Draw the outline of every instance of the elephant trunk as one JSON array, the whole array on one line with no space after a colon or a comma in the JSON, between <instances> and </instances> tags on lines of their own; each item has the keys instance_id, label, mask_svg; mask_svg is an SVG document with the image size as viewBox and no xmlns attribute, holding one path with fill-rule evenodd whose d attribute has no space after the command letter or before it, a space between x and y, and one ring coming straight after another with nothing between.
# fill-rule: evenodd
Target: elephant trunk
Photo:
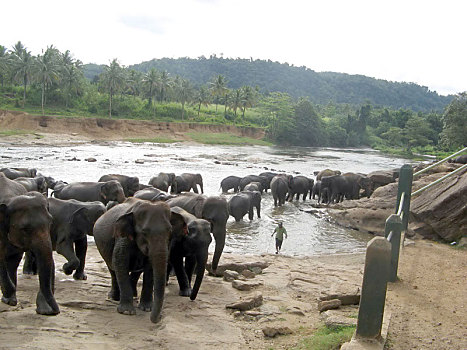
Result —
<instances>
[{"instance_id":1,"label":"elephant trunk","mask_svg":"<svg viewBox=\"0 0 467 350\"><path fill-rule=\"evenodd\" d=\"M204 194L204 188L202 180L199 185L201 190L201 193Z\"/></svg>"},{"instance_id":2,"label":"elephant trunk","mask_svg":"<svg viewBox=\"0 0 467 350\"><path fill-rule=\"evenodd\" d=\"M59 307L53 295L54 291L55 269L52 251L52 245L49 237L48 241L43 241L38 244L31 244L35 247L32 251L36 258L39 278L40 290L38 294L38 309L40 307L41 311L37 313L43 313L55 315L60 312ZM42 304L42 300L44 300L48 306L39 304Z\"/></svg>"},{"instance_id":3,"label":"elephant trunk","mask_svg":"<svg viewBox=\"0 0 467 350\"><path fill-rule=\"evenodd\" d=\"M151 261L153 273L153 280L154 284L153 293L153 302L152 311L150 316L150 320L154 323L158 323L161 318L161 313L163 305L166 282L168 253L167 249L157 252L151 256Z\"/></svg>"},{"instance_id":4,"label":"elephant trunk","mask_svg":"<svg viewBox=\"0 0 467 350\"><path fill-rule=\"evenodd\" d=\"M196 277L194 285L191 292L190 298L191 300L195 300L197 296L199 290L203 279L208 256L207 249L206 247L206 250L201 253L197 254L196 259Z\"/></svg>"},{"instance_id":5,"label":"elephant trunk","mask_svg":"<svg viewBox=\"0 0 467 350\"><path fill-rule=\"evenodd\" d=\"M225 245L226 229L226 225L225 223L219 227L218 227L213 230L213 235L215 239L215 249L212 262L212 273L216 276L216 272L220 258L222 254Z\"/></svg>"}]
</instances>

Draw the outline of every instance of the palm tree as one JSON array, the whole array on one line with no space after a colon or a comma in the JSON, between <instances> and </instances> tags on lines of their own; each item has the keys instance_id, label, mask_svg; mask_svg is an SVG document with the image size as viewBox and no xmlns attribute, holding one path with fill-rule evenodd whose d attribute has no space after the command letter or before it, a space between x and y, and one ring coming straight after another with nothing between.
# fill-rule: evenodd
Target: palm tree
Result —
<instances>
[{"instance_id":1,"label":"palm tree","mask_svg":"<svg viewBox=\"0 0 467 350\"><path fill-rule=\"evenodd\" d=\"M197 92L195 98L195 100L198 104L198 119L199 117L201 105L208 106L210 102L208 89L204 86L201 86Z\"/></svg>"},{"instance_id":2,"label":"palm tree","mask_svg":"<svg viewBox=\"0 0 467 350\"><path fill-rule=\"evenodd\" d=\"M241 89L237 89L233 91L229 97L229 108L233 110L234 110L235 118L237 117L237 109L242 107L242 91Z\"/></svg>"},{"instance_id":3,"label":"palm tree","mask_svg":"<svg viewBox=\"0 0 467 350\"><path fill-rule=\"evenodd\" d=\"M171 88L172 84L172 82L168 72L166 71L162 71L159 77L160 100L161 104L164 101L166 96L165 96L167 91Z\"/></svg>"},{"instance_id":4,"label":"palm tree","mask_svg":"<svg viewBox=\"0 0 467 350\"><path fill-rule=\"evenodd\" d=\"M228 91L228 90L226 86L226 80L224 76L222 75L217 75L217 76L213 78L213 80L209 83L211 92L216 98L216 112L217 114L218 98L226 95Z\"/></svg>"},{"instance_id":5,"label":"palm tree","mask_svg":"<svg viewBox=\"0 0 467 350\"><path fill-rule=\"evenodd\" d=\"M4 84L4 77L6 76L8 68L8 60L9 56L8 55L7 48L4 46L0 45L0 75L1 85L3 88Z\"/></svg>"},{"instance_id":6,"label":"palm tree","mask_svg":"<svg viewBox=\"0 0 467 350\"><path fill-rule=\"evenodd\" d=\"M34 59L30 52L28 51L20 41L19 41L13 46L13 50L11 54L11 63L12 73L15 80L22 82L24 88L23 95L23 109L26 102L26 93L27 85L31 79L32 70L34 63Z\"/></svg>"},{"instance_id":7,"label":"palm tree","mask_svg":"<svg viewBox=\"0 0 467 350\"><path fill-rule=\"evenodd\" d=\"M193 89L191 84L189 80L181 79L179 84L177 88L177 92L178 98L182 106L182 111L181 118L183 121L184 117L184 107L186 102L189 102L192 96Z\"/></svg>"},{"instance_id":8,"label":"palm tree","mask_svg":"<svg viewBox=\"0 0 467 350\"><path fill-rule=\"evenodd\" d=\"M124 79L123 69L118 62L116 58L107 66L105 66L104 71L101 75L100 79L109 92L109 117L111 117L112 105L112 100L113 96L123 84L123 77Z\"/></svg>"},{"instance_id":9,"label":"palm tree","mask_svg":"<svg viewBox=\"0 0 467 350\"><path fill-rule=\"evenodd\" d=\"M65 91L65 105L67 109L68 107L69 100L73 92L77 95L81 87L81 83L83 76L83 72L73 64L62 68L61 80Z\"/></svg>"},{"instance_id":10,"label":"palm tree","mask_svg":"<svg viewBox=\"0 0 467 350\"><path fill-rule=\"evenodd\" d=\"M249 86L243 86L241 89L241 103L242 115L242 119L244 119L245 112L247 108L251 108L255 103L256 98L256 94L254 90Z\"/></svg>"},{"instance_id":11,"label":"palm tree","mask_svg":"<svg viewBox=\"0 0 467 350\"><path fill-rule=\"evenodd\" d=\"M155 94L157 90L159 79L159 75L158 71L154 68L151 68L149 72L146 73L143 79L143 83L146 87L148 90L148 105L152 107L152 99ZM154 108L154 112L155 114L155 110Z\"/></svg>"},{"instance_id":12,"label":"palm tree","mask_svg":"<svg viewBox=\"0 0 467 350\"><path fill-rule=\"evenodd\" d=\"M51 45L51 46L47 48L43 55L38 55L35 61L33 69L34 75L35 80L41 85L41 103L42 115L44 115L45 93L48 86L50 84L54 81L58 80L59 75L58 54L58 50Z\"/></svg>"},{"instance_id":13,"label":"palm tree","mask_svg":"<svg viewBox=\"0 0 467 350\"><path fill-rule=\"evenodd\" d=\"M128 73L126 82L127 88L128 89L130 94L135 98L140 94L141 90L141 86L143 78L142 73L133 69L130 69Z\"/></svg>"}]
</instances>

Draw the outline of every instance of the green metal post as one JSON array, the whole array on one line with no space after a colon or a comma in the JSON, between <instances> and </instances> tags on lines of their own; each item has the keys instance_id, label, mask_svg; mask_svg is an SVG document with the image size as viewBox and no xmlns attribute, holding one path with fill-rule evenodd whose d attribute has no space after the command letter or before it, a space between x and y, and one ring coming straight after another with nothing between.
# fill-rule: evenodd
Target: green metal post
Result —
<instances>
[{"instance_id":1,"label":"green metal post","mask_svg":"<svg viewBox=\"0 0 467 350\"><path fill-rule=\"evenodd\" d=\"M385 236L387 239L391 231L392 233L390 238L391 248L391 256L389 276L389 282L395 282L397 279L398 264L400 251L401 233L403 224L400 216L395 214L391 214L388 218L385 225Z\"/></svg>"},{"instance_id":2,"label":"green metal post","mask_svg":"<svg viewBox=\"0 0 467 350\"><path fill-rule=\"evenodd\" d=\"M399 177L398 193L395 212L397 213L399 208L401 199L402 193L405 193L403 202L402 207L402 217L403 231L406 231L408 224L410 207L411 195L413 176L413 170L410 164L406 164L401 167Z\"/></svg>"}]
</instances>

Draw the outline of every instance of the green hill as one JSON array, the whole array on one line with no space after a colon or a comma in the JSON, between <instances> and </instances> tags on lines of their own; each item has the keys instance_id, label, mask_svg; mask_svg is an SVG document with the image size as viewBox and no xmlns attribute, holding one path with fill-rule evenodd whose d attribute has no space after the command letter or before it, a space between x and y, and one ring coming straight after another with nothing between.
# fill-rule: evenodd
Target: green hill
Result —
<instances>
[{"instance_id":1,"label":"green hill","mask_svg":"<svg viewBox=\"0 0 467 350\"><path fill-rule=\"evenodd\" d=\"M227 78L229 88L235 89L244 85L258 86L263 93L274 92L285 92L296 98L304 96L309 97L310 101L320 104L326 104L330 101L358 105L368 102L374 105L395 108L411 109L415 111L442 111L451 101L454 96L442 96L427 88L413 83L395 82L372 78L361 75L351 75L342 73L324 72L316 72L304 66L300 67L267 60L234 59L211 56L210 58L201 57L197 59L185 58L173 59L169 58L155 59L128 67L145 73L153 67L161 71L165 70L174 76L179 75L199 86L207 83L214 76L221 74ZM103 66L88 63L84 68L85 76L91 80L103 70Z\"/></svg>"}]
</instances>

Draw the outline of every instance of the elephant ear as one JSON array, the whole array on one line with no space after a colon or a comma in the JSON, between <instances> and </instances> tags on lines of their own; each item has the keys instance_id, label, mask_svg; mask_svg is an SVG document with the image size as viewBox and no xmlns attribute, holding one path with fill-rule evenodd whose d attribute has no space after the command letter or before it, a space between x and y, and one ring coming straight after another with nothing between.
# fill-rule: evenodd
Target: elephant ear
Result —
<instances>
[{"instance_id":1,"label":"elephant ear","mask_svg":"<svg viewBox=\"0 0 467 350\"><path fill-rule=\"evenodd\" d=\"M171 209L171 217L170 221L172 226L172 233L173 237L187 236L188 234L188 229L186 220L184 216L181 211L184 210L179 207L174 207L172 208Z\"/></svg>"},{"instance_id":2,"label":"elephant ear","mask_svg":"<svg viewBox=\"0 0 467 350\"><path fill-rule=\"evenodd\" d=\"M1 205L0 203L0 235L6 237L8 231L9 223L8 209L7 205L2 203Z\"/></svg>"},{"instance_id":3,"label":"elephant ear","mask_svg":"<svg viewBox=\"0 0 467 350\"><path fill-rule=\"evenodd\" d=\"M82 207L78 209L70 216L69 223L74 229L78 230L81 228L85 227L86 234L88 234L92 232L92 225L91 220L89 216L89 212L87 208L83 207Z\"/></svg>"},{"instance_id":4,"label":"elephant ear","mask_svg":"<svg viewBox=\"0 0 467 350\"><path fill-rule=\"evenodd\" d=\"M134 226L134 218L133 211L130 211L120 216L115 223L114 228L114 237L119 238L129 238L130 240L134 240L136 232L135 233Z\"/></svg>"}]
</instances>

